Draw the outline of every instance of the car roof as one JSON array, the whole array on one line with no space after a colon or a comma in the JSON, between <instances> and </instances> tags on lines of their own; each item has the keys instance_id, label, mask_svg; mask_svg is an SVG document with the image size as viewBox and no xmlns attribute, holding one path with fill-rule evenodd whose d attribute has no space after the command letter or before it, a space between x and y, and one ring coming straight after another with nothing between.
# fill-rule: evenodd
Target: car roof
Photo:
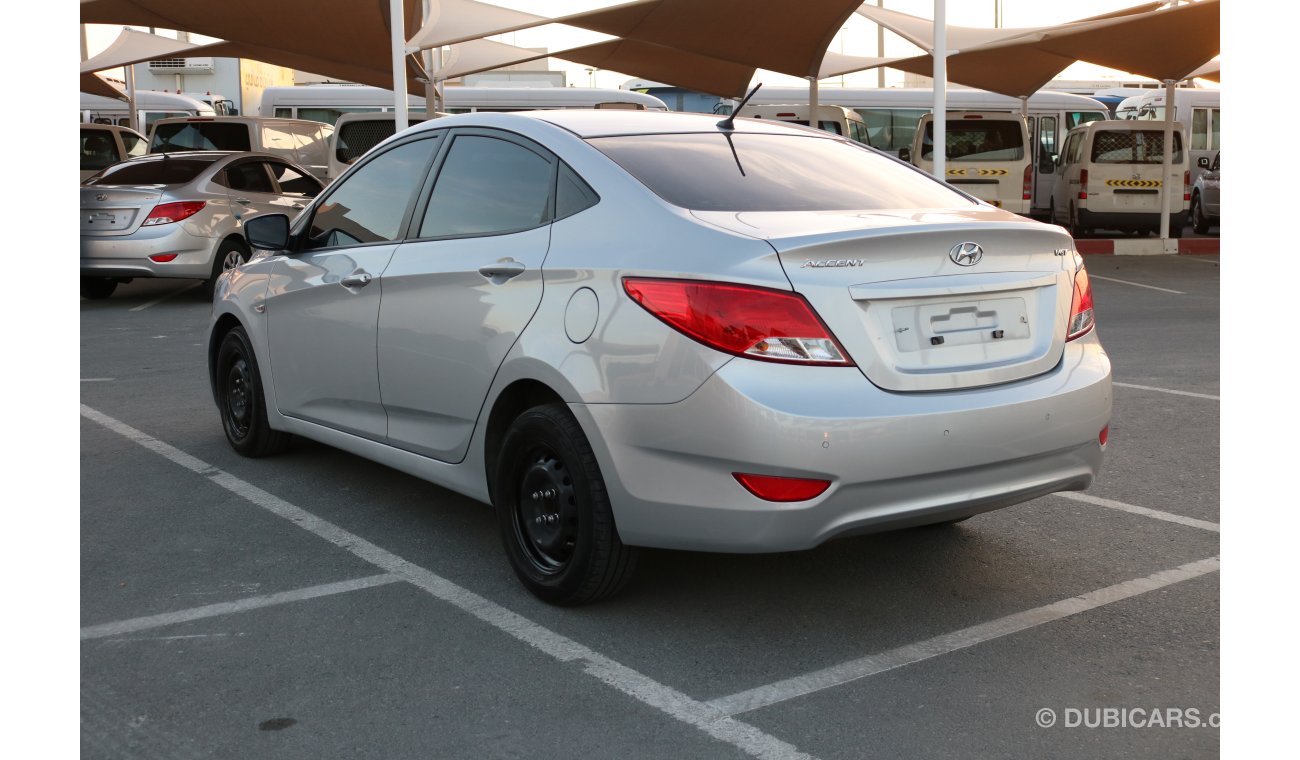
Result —
<instances>
[{"instance_id":1,"label":"car roof","mask_svg":"<svg viewBox=\"0 0 1300 760\"><path fill-rule=\"evenodd\" d=\"M293 162L283 157L268 153L256 151L209 151L191 150L189 151L173 151L166 153L152 153L128 159L133 162L139 162L151 160L172 160L177 159L206 160L214 163L223 159L248 157L270 159L295 165Z\"/></svg>"},{"instance_id":2,"label":"car roof","mask_svg":"<svg viewBox=\"0 0 1300 760\"><path fill-rule=\"evenodd\" d=\"M616 109L555 109L520 112L491 114L496 117L525 118L549 123L573 133L582 138L625 135L688 133L716 133L721 131L717 124L726 117L714 114ZM746 133L793 134L808 136L808 131L794 128L790 125L778 122L736 118L733 131ZM454 116L424 123L424 127L454 126L454 121L462 120ZM838 139L829 133L819 133L828 138Z\"/></svg>"}]
</instances>

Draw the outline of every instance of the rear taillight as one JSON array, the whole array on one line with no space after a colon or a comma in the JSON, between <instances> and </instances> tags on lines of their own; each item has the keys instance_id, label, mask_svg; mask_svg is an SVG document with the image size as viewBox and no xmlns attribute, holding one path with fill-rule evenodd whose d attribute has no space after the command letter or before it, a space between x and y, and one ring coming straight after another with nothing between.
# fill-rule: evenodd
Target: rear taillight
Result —
<instances>
[{"instance_id":1,"label":"rear taillight","mask_svg":"<svg viewBox=\"0 0 1300 760\"><path fill-rule=\"evenodd\" d=\"M1099 444L1104 447L1108 444L1109 430L1108 425L1103 427L1098 436Z\"/></svg>"},{"instance_id":2,"label":"rear taillight","mask_svg":"<svg viewBox=\"0 0 1300 760\"><path fill-rule=\"evenodd\" d=\"M1088 171L1085 169L1080 171L1078 199L1082 200L1086 200L1088 196L1087 190L1088 176Z\"/></svg>"},{"instance_id":3,"label":"rear taillight","mask_svg":"<svg viewBox=\"0 0 1300 760\"><path fill-rule=\"evenodd\" d=\"M810 365L852 366L853 362L804 298L800 294L757 287L689 280L625 278L623 287L630 297L653 315L678 331L712 348L731 354L759 360Z\"/></svg>"},{"instance_id":4,"label":"rear taillight","mask_svg":"<svg viewBox=\"0 0 1300 760\"><path fill-rule=\"evenodd\" d=\"M1027 165L1024 171L1022 189L1022 200L1032 200L1032 165Z\"/></svg>"},{"instance_id":5,"label":"rear taillight","mask_svg":"<svg viewBox=\"0 0 1300 760\"><path fill-rule=\"evenodd\" d=\"M1081 265L1074 279L1070 317L1067 329L1067 341L1073 340L1086 334L1093 329L1095 322L1093 297L1088 276L1085 268Z\"/></svg>"},{"instance_id":6,"label":"rear taillight","mask_svg":"<svg viewBox=\"0 0 1300 760\"><path fill-rule=\"evenodd\" d=\"M793 502L810 500L822 494L829 486L831 482L824 480L769 476L741 473L733 473L733 477L750 493L762 500L776 502Z\"/></svg>"},{"instance_id":7,"label":"rear taillight","mask_svg":"<svg viewBox=\"0 0 1300 760\"><path fill-rule=\"evenodd\" d=\"M143 222L141 226L153 226L173 223L181 221L193 215L204 208L207 203L200 201L194 202L175 202L156 205Z\"/></svg>"},{"instance_id":8,"label":"rear taillight","mask_svg":"<svg viewBox=\"0 0 1300 760\"><path fill-rule=\"evenodd\" d=\"M1190 187L1191 183L1190 176L1190 171L1184 171L1184 202L1190 202Z\"/></svg>"}]
</instances>

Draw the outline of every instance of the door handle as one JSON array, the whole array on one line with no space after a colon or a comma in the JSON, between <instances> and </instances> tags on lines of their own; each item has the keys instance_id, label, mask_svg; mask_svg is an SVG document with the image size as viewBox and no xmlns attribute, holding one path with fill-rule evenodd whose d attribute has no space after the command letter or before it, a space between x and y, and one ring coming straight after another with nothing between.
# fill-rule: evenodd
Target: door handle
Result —
<instances>
[{"instance_id":1,"label":"door handle","mask_svg":"<svg viewBox=\"0 0 1300 760\"><path fill-rule=\"evenodd\" d=\"M236 198L235 201L240 204L245 205L249 205L253 202L249 199L245 198Z\"/></svg>"},{"instance_id":2,"label":"door handle","mask_svg":"<svg viewBox=\"0 0 1300 760\"><path fill-rule=\"evenodd\" d=\"M340 284L345 287L354 288L366 287L373 279L372 275L367 272L361 271L357 271L340 279Z\"/></svg>"},{"instance_id":3,"label":"door handle","mask_svg":"<svg viewBox=\"0 0 1300 760\"><path fill-rule=\"evenodd\" d=\"M481 275L490 279L496 284L500 284L525 272L527 267L521 262L508 258L492 264L482 266L477 270Z\"/></svg>"}]
</instances>

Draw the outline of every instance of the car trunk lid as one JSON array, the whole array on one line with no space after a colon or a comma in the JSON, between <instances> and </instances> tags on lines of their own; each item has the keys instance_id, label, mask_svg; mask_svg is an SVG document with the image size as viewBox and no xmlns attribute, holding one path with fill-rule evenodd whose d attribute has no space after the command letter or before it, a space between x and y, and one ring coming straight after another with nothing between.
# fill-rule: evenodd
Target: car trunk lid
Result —
<instances>
[{"instance_id":1,"label":"car trunk lid","mask_svg":"<svg viewBox=\"0 0 1300 760\"><path fill-rule=\"evenodd\" d=\"M136 231L162 196L162 189L158 186L117 186L95 185L81 188L81 213L80 230L82 235L95 236L115 236L126 235Z\"/></svg>"},{"instance_id":2,"label":"car trunk lid","mask_svg":"<svg viewBox=\"0 0 1300 760\"><path fill-rule=\"evenodd\" d=\"M776 250L793 288L807 298L869 380L883 389L904 392L953 390L1010 382L1046 372L1060 362L1071 303L1074 260L1072 239L1059 228L1035 223L1004 212L985 208L968 211L694 213L698 218L721 227L767 239Z\"/></svg>"}]
</instances>

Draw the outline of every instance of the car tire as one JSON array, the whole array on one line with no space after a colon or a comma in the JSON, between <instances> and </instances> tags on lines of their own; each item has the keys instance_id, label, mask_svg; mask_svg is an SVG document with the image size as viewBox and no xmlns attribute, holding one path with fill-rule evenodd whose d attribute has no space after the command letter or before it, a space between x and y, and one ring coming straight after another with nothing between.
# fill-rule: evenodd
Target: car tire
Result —
<instances>
[{"instance_id":1,"label":"car tire","mask_svg":"<svg viewBox=\"0 0 1300 760\"><path fill-rule=\"evenodd\" d=\"M1170 215L1169 220L1169 237L1172 239L1178 239L1182 237L1184 232L1184 227L1186 223L1184 219L1184 225L1178 225L1177 221L1178 217L1175 215Z\"/></svg>"},{"instance_id":2,"label":"car tire","mask_svg":"<svg viewBox=\"0 0 1300 760\"><path fill-rule=\"evenodd\" d=\"M260 372L248 336L242 327L236 327L226 334L218 349L215 379L217 401L221 416L223 429L230 446L241 455L254 458L272 455L284 451L291 439L290 434L274 430L269 426Z\"/></svg>"},{"instance_id":3,"label":"car tire","mask_svg":"<svg viewBox=\"0 0 1300 760\"><path fill-rule=\"evenodd\" d=\"M1208 234L1211 226L1209 219L1205 216L1202 204L1198 193L1192 196L1190 214L1193 230L1199 234Z\"/></svg>"},{"instance_id":4,"label":"car tire","mask_svg":"<svg viewBox=\"0 0 1300 760\"><path fill-rule=\"evenodd\" d=\"M81 289L80 293L82 297L92 300L100 300L109 298L116 288L118 284L116 280L108 278L92 277L81 277Z\"/></svg>"},{"instance_id":5,"label":"car tire","mask_svg":"<svg viewBox=\"0 0 1300 760\"><path fill-rule=\"evenodd\" d=\"M592 602L611 595L624 587L633 574L637 556L637 549L623 545L618 535L608 494L591 446L576 419L562 403L537 406L521 414L506 430L498 458L493 490L500 533L509 562L526 589L550 604L570 606Z\"/></svg>"},{"instance_id":6,"label":"car tire","mask_svg":"<svg viewBox=\"0 0 1300 760\"><path fill-rule=\"evenodd\" d=\"M209 298L213 295L217 281L224 272L237 266L247 261L250 255L248 248L236 238L229 238L222 242L214 256L211 275L204 283L204 290Z\"/></svg>"},{"instance_id":7,"label":"car tire","mask_svg":"<svg viewBox=\"0 0 1300 760\"><path fill-rule=\"evenodd\" d=\"M1086 232L1079 222L1076 208L1072 204L1070 211L1070 217L1068 221L1068 230L1073 238L1078 238L1085 236Z\"/></svg>"},{"instance_id":8,"label":"car tire","mask_svg":"<svg viewBox=\"0 0 1300 760\"><path fill-rule=\"evenodd\" d=\"M1057 222L1057 218L1055 206L1054 199L1049 202L1049 206L1048 223L1055 225L1060 224Z\"/></svg>"}]
</instances>

